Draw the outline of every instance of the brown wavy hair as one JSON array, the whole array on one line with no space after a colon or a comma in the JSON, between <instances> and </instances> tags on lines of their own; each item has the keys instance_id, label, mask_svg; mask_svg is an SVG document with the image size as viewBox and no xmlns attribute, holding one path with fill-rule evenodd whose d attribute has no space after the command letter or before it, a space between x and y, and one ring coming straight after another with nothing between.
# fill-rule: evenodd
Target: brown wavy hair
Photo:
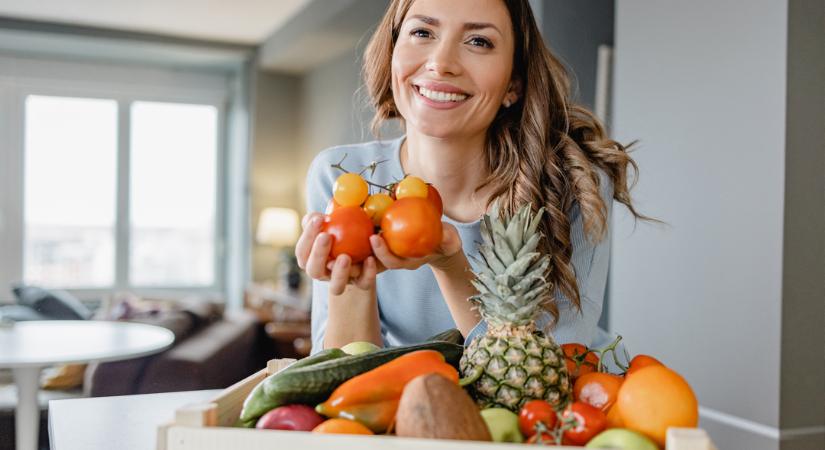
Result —
<instances>
[{"instance_id":1,"label":"brown wavy hair","mask_svg":"<svg viewBox=\"0 0 825 450\"><path fill-rule=\"evenodd\" d=\"M626 146L608 137L604 127L594 115L584 107L571 102L570 76L562 63L545 45L528 0L504 0L510 14L515 40L513 79L520 79L522 88L519 100L508 108L501 108L487 131L486 162L489 175L477 190L489 185L493 189L489 203L499 201L503 214L513 214L521 204L532 203L534 211L544 207L550 217L539 226L545 238L539 250L551 256L546 279L581 311L581 300L571 259L572 252L569 215L574 202L579 205L587 238L595 243L603 239L607 231L607 208L600 194L600 179L596 168L603 170L613 181L613 198L626 206L637 219L653 220L638 214L631 203L628 168L632 168L634 184L639 168L627 152L635 142ZM382 122L391 119L399 119L404 127L404 120L397 111L391 87L391 59L402 22L414 0L392 0L366 48L363 63L363 75L370 103L376 112L372 122L373 133L377 135ZM557 320L558 308L554 301L548 301L545 307Z\"/></svg>"}]
</instances>

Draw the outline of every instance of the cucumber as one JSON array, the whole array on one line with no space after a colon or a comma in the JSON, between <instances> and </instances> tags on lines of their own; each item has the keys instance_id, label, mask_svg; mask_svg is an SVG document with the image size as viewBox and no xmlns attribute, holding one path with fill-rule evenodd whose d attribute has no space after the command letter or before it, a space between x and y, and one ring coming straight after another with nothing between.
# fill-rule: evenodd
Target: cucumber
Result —
<instances>
[{"instance_id":1,"label":"cucumber","mask_svg":"<svg viewBox=\"0 0 825 450\"><path fill-rule=\"evenodd\" d=\"M442 332L435 335L431 337L426 340L427 342L438 341L449 342L460 345L464 345L464 338L460 331L454 328Z\"/></svg>"},{"instance_id":2,"label":"cucumber","mask_svg":"<svg viewBox=\"0 0 825 450\"><path fill-rule=\"evenodd\" d=\"M273 380L291 371L300 369L347 356L346 353L339 349L327 349L309 357L297 361L275 374L270 375L260 382L250 393L245 400L239 420L241 427L253 427L258 418L270 410L280 405L273 405L265 391L265 386Z\"/></svg>"},{"instance_id":3,"label":"cucumber","mask_svg":"<svg viewBox=\"0 0 825 450\"><path fill-rule=\"evenodd\" d=\"M343 382L395 359L400 356L414 351L428 349L439 351L444 355L447 362L457 367L463 351L463 346L447 342L427 342L421 344L383 349L370 353L345 357L317 364L285 373L283 377L273 379L264 385L266 396L275 403L279 405L298 403L302 404L315 405L326 400L333 391Z\"/></svg>"}]
</instances>

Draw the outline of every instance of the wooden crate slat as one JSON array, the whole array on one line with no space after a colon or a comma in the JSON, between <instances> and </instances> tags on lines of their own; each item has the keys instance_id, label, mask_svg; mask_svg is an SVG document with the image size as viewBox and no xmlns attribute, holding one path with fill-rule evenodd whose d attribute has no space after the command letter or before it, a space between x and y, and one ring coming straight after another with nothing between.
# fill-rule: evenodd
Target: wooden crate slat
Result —
<instances>
[{"instance_id":1,"label":"wooden crate slat","mask_svg":"<svg viewBox=\"0 0 825 450\"><path fill-rule=\"evenodd\" d=\"M260 430L234 428L230 429L214 428L198 428L174 426L169 429L169 444L166 450L228 450L232 449L259 450L299 449L304 450L363 450L367 449L396 450L418 450L422 449L433 450L526 450L524 444L506 444L487 442L404 438L385 436L365 436L320 434L290 431ZM560 450L580 450L581 447L560 446L552 448Z\"/></svg>"}]
</instances>

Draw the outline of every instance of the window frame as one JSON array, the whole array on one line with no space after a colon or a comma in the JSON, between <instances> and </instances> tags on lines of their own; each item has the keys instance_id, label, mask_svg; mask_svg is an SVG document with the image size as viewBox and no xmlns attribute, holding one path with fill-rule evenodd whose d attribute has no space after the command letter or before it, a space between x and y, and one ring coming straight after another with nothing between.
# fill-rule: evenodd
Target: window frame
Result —
<instances>
[{"instance_id":1,"label":"window frame","mask_svg":"<svg viewBox=\"0 0 825 450\"><path fill-rule=\"evenodd\" d=\"M24 160L25 100L31 95L112 99L118 104L117 173L115 237L115 279L112 287L65 289L83 300L100 299L120 291L127 291L149 297L176 298L194 294L216 299L226 299L226 256L227 224L226 220L228 173L227 110L231 100L230 75L217 72L173 70L164 68L132 67L121 65L0 56L0 69L6 64L11 64L17 73L7 76L0 75L0 117L8 116L9 120L0 120L0 131L5 138L0 137L0 145L7 147L0 154L0 188L0 210L3 214L3 226L0 241L0 286L8 286L23 279L24 255ZM144 287L131 285L129 281L130 205L130 133L131 104L136 101L159 102L210 105L217 109L217 140L215 201L214 281L211 286L196 286Z\"/></svg>"}]
</instances>

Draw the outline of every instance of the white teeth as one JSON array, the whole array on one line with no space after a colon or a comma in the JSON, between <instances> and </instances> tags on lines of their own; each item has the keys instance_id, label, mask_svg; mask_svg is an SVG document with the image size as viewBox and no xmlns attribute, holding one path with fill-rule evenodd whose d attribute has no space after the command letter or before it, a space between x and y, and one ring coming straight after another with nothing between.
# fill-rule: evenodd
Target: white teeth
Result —
<instances>
[{"instance_id":1,"label":"white teeth","mask_svg":"<svg viewBox=\"0 0 825 450\"><path fill-rule=\"evenodd\" d=\"M419 91L421 95L432 100L440 102L456 102L461 101L467 98L467 95L454 93L449 93L437 91L430 90L423 87L419 87Z\"/></svg>"}]
</instances>

